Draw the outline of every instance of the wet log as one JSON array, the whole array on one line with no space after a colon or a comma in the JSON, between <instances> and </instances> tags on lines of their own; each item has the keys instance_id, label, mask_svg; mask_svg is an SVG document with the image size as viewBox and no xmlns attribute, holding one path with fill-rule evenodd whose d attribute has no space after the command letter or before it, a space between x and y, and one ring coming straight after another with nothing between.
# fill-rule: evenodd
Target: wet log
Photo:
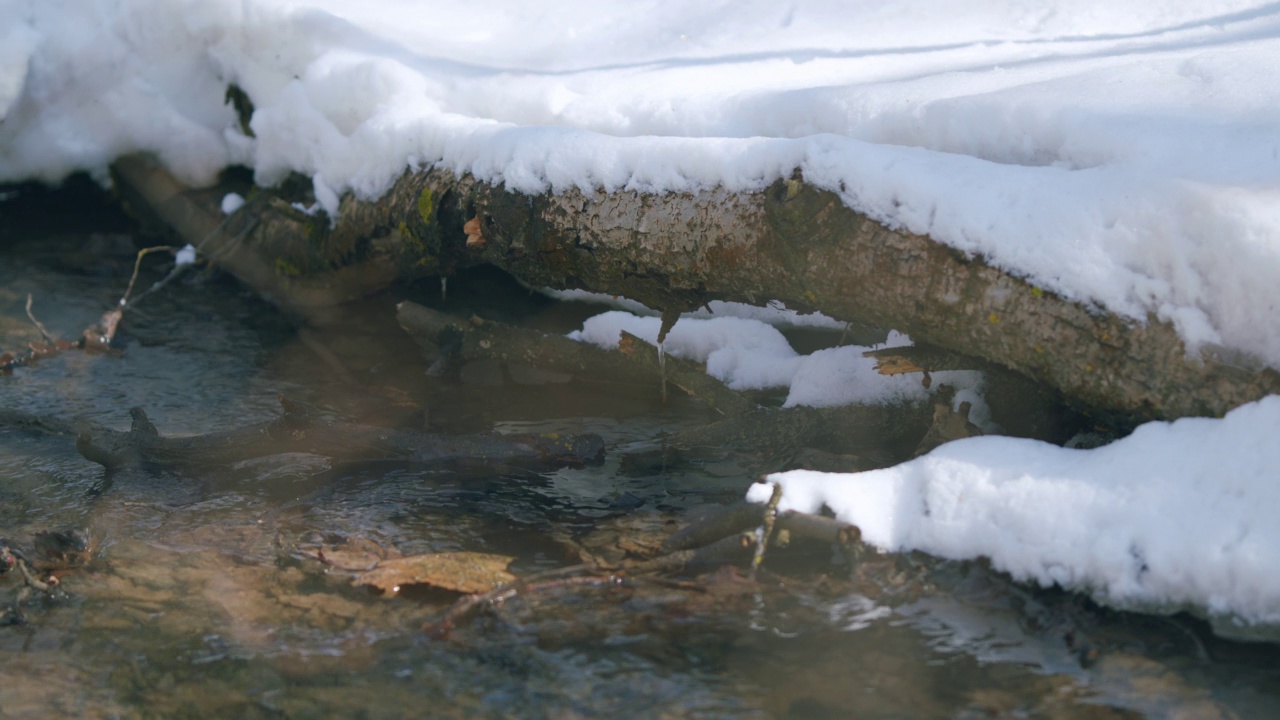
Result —
<instances>
[{"instance_id":1,"label":"wet log","mask_svg":"<svg viewBox=\"0 0 1280 720\"><path fill-rule=\"evenodd\" d=\"M740 501L732 504L712 508L699 516L692 518L690 524L674 533L663 543L661 548L664 553L669 553L697 548L711 543L727 536L739 534L762 523L765 510L760 504Z\"/></svg>"},{"instance_id":2,"label":"wet log","mask_svg":"<svg viewBox=\"0 0 1280 720\"><path fill-rule=\"evenodd\" d=\"M263 201L236 212L223 231L260 259L243 269L230 253L223 264L250 284L304 307L346 296L391 277L449 273L452 268L489 262L536 286L585 289L629 297L668 312L696 308L712 298L760 303L778 299L795 310L817 310L838 319L895 328L938 348L987 359L1055 389L1083 408L1139 419L1222 414L1233 407L1280 390L1280 373L1254 358L1223 352L1190 357L1172 325L1151 317L1141 324L1068 300L922 236L890 229L848 208L836 193L808 184L800 174L751 193L720 189L664 194L570 190L530 196L439 168L406 173L377 202L344 198L336 223L288 219L284 207ZM203 221L183 236L201 238L212 226ZM264 268L274 268L275 277L262 277Z\"/></svg>"},{"instance_id":3,"label":"wet log","mask_svg":"<svg viewBox=\"0 0 1280 720\"><path fill-rule=\"evenodd\" d=\"M162 437L141 408L132 409L133 425L126 433L94 425L79 432L75 445L82 456L109 469L133 466L156 468L180 467L190 469L227 465L254 458L284 453L308 453L329 457L337 461L393 461L414 464L429 464L452 460L470 460L550 467L588 465L603 460L604 442L598 435L520 434L506 435L495 433L452 436L317 420L299 411L286 401L284 413L276 420L221 432L185 437Z\"/></svg>"},{"instance_id":4,"label":"wet log","mask_svg":"<svg viewBox=\"0 0 1280 720\"><path fill-rule=\"evenodd\" d=\"M715 452L733 450L756 453L771 460L761 471L783 470L802 449L817 447L836 452L858 453L871 449L882 449L892 455L898 455L915 446L930 426L930 408L923 403L906 403L892 406L870 405L854 405L826 408L800 406L788 408L760 408L689 431L669 436L666 441L670 448L684 453Z\"/></svg>"},{"instance_id":5,"label":"wet log","mask_svg":"<svg viewBox=\"0 0 1280 720\"><path fill-rule=\"evenodd\" d=\"M0 429L11 429L34 433L59 436L74 436L85 423L76 423L14 409L6 408L0 408Z\"/></svg>"}]
</instances>

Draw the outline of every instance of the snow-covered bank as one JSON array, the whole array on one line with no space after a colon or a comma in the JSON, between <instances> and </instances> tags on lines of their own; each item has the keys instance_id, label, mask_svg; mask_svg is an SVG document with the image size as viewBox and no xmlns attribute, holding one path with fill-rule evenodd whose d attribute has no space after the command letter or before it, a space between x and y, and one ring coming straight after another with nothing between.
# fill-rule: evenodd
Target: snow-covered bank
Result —
<instances>
[{"instance_id":1,"label":"snow-covered bank","mask_svg":"<svg viewBox=\"0 0 1280 720\"><path fill-rule=\"evenodd\" d=\"M1116 607L1159 612L1192 609L1212 619L1222 635L1280 637L1280 522L1280 484L1276 480L1280 449L1274 435L1280 424L1280 396L1237 408L1222 420L1184 419L1171 423L1151 423L1111 445L1091 450L1071 450L1029 440L986 436L952 442L908 463L882 470L843 475L798 471L776 474L766 479L783 485L781 508L813 512L826 505L840 518L860 526L864 541L888 550L916 549L950 559L990 558L993 565L1019 579L1092 593L1100 601ZM748 496L759 503L769 499L769 485L756 484Z\"/></svg>"},{"instance_id":2,"label":"snow-covered bank","mask_svg":"<svg viewBox=\"0 0 1280 720\"><path fill-rule=\"evenodd\" d=\"M1174 323L1191 344L1213 343L1253 352L1280 366L1280 334L1263 332L1280 302L1280 105L1274 58L1280 55L1280 6L1248 0L1028 3L1011 0L964 0L941 10L923 3L857 4L812 0L793 3L563 2L534 6L503 0L449 5L325 0L105 0L88 6L63 0L3 0L0 4L0 180L59 177L79 168L102 174L114 157L136 150L153 150L186 181L203 182L228 163L249 164L266 184L293 170L312 176L320 205L332 211L343 191L374 197L407 168L436 163L531 193L570 187L664 191L705 187L758 188L796 169L873 217L983 256L1049 290L1135 318L1151 313ZM238 83L256 103L252 138L243 135L222 96L228 83Z\"/></svg>"}]
</instances>

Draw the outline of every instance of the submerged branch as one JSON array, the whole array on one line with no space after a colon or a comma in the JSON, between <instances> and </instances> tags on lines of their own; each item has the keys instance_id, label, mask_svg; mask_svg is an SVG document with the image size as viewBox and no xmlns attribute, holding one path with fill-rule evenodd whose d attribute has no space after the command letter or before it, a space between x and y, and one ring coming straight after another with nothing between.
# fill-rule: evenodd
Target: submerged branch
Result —
<instances>
[{"instance_id":1,"label":"submerged branch","mask_svg":"<svg viewBox=\"0 0 1280 720\"><path fill-rule=\"evenodd\" d=\"M453 459L472 459L482 461L535 464L541 466L583 465L598 462L604 457L603 440L595 434L565 435L504 435L495 433L455 436L431 434L352 424L327 422L311 418L283 398L284 414L272 421L221 432L185 437L162 437L141 408L132 409L133 425L127 433L96 426L79 432L75 445L83 457L111 469L135 465L150 467L227 465L253 458L291 452L316 454L340 461L394 461L410 463L433 463Z\"/></svg>"}]
</instances>

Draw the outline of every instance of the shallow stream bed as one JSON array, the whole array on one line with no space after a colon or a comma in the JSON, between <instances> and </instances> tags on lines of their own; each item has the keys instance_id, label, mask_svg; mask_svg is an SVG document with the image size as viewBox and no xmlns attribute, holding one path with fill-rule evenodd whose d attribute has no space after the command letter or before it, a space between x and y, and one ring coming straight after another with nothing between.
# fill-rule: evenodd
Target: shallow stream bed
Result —
<instances>
[{"instance_id":1,"label":"shallow stream bed","mask_svg":"<svg viewBox=\"0 0 1280 720\"><path fill-rule=\"evenodd\" d=\"M91 563L61 576L61 598L23 603L24 623L0 628L0 717L697 717L701 718L1280 717L1280 649L1218 641L1196 620L1108 612L1079 597L1015 585L981 565L866 552L852 569L833 553L812 550L774 559L758 584L725 569L667 584L565 585L469 617L445 637L429 637L422 626L441 615L457 596L428 590L383 598L314 558L314 548L358 543L408 554L464 550L515 556L511 571L520 575L576 563L565 542L678 524L702 506L739 499L753 478L733 456L678 468L624 465L623 458L659 448L663 434L700 426L715 417L698 402L674 395L664 405L655 386L466 384L456 376L433 377L391 318L392 297L371 302L359 319L318 336L344 362L361 389L351 390L273 308L221 276L196 274L149 297L126 321L114 355L63 352L0 378L0 407L127 428L130 407L143 406L163 434L196 434L270 420L282 392L340 418L372 422L423 422L415 402L428 404L433 429L600 433L609 451L604 465L540 473L492 466L334 467L314 456L279 456L194 474L104 470L81 458L68 438L0 428L0 537L21 548L41 529L85 529L95 547ZM40 339L23 308L30 293L36 316L58 336L74 337L120 297L133 267L130 236L74 234L61 240L0 237L0 353ZM581 305L557 305L478 272L451 282L448 310L496 314L547 330L569 330L592 310ZM0 597L9 605L22 581L14 572L0 577ZM162 275L162 261L143 270L144 286ZM411 290L424 302L440 290L431 285Z\"/></svg>"}]
</instances>

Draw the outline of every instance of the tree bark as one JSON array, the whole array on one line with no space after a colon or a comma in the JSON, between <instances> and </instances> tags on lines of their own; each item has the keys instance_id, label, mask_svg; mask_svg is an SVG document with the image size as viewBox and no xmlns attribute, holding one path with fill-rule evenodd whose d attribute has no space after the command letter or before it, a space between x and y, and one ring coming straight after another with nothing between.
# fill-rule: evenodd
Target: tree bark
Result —
<instances>
[{"instance_id":1,"label":"tree bark","mask_svg":"<svg viewBox=\"0 0 1280 720\"><path fill-rule=\"evenodd\" d=\"M818 310L837 319L898 329L920 342L994 362L1050 386L1083 409L1119 413L1132 420L1222 414L1233 407L1280 390L1280 372L1252 359L1209 355L1191 358L1173 327L1154 318L1137 323L1066 300L925 237L888 228L846 207L836 195L796 178L778 181L760 192L732 192L722 189L658 195L629 191L524 195L439 168L406 174L376 202L344 198L337 223L287 220L277 204L251 203L223 224L223 234L236 237L237 252L257 255L253 263L209 254L252 286L284 299L281 304L310 311L397 278L446 274L459 267L489 262L536 286L584 289L628 297L668 312L695 308L714 298L758 304L778 299L794 310ZM314 261L315 273L288 277L299 253ZM132 158L117 165L124 182L139 174ZM205 221L196 232L214 232ZM256 225L244 226L256 212Z\"/></svg>"}]
</instances>

